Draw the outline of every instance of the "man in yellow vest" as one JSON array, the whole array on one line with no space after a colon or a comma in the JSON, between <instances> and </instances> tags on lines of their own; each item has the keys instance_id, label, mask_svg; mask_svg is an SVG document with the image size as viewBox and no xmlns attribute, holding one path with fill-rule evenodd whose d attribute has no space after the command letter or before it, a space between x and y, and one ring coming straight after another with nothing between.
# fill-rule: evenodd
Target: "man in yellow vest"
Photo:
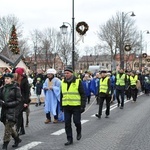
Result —
<instances>
[{"instance_id":1,"label":"man in yellow vest","mask_svg":"<svg viewBox=\"0 0 150 150\"><path fill-rule=\"evenodd\" d=\"M98 114L96 114L94 115L100 119L101 118L103 105L104 100L106 100L106 113L105 111L106 117L104 118L108 118L110 113L110 109L111 93L111 84L110 79L107 75L105 70L101 71L100 87L99 90L99 109Z\"/></svg>"},{"instance_id":2,"label":"man in yellow vest","mask_svg":"<svg viewBox=\"0 0 150 150\"><path fill-rule=\"evenodd\" d=\"M131 95L132 99L133 97L133 102L136 102L138 90L136 87L137 82L138 80L138 76L137 76L135 71L133 71L131 72L130 81Z\"/></svg>"},{"instance_id":3,"label":"man in yellow vest","mask_svg":"<svg viewBox=\"0 0 150 150\"><path fill-rule=\"evenodd\" d=\"M118 108L120 105L120 109L123 109L124 105L124 101L125 93L126 84L129 83L127 81L127 77L125 73L124 74L124 70L125 69L121 68L120 69L116 76L116 96L118 103ZM119 97L121 94L121 107L120 104L120 98Z\"/></svg>"},{"instance_id":4,"label":"man in yellow vest","mask_svg":"<svg viewBox=\"0 0 150 150\"><path fill-rule=\"evenodd\" d=\"M81 134L81 113L83 113L85 109L86 98L81 80L77 78L73 75L73 71L72 67L69 66L65 68L64 73L65 77L63 81L62 79L61 86L61 100L60 98L61 108L63 112L64 110L65 125L65 129L67 137L67 142L63 145L67 146L73 144L73 137L71 123L72 117L73 115L73 121L76 127L77 135L77 140L80 140L82 135Z\"/></svg>"}]
</instances>

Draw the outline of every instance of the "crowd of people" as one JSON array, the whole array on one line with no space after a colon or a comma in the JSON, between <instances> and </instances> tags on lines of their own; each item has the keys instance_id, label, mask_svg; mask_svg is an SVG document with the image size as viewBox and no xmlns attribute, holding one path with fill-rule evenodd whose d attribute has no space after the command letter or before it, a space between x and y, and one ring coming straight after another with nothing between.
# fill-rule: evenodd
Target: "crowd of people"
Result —
<instances>
[{"instance_id":1,"label":"crowd of people","mask_svg":"<svg viewBox=\"0 0 150 150\"><path fill-rule=\"evenodd\" d=\"M30 110L29 108L31 92L30 92L32 87L37 95L37 99L35 107L41 106L41 94L43 89L44 95L44 110L46 117L45 124L52 122L54 123L63 122L65 123L65 129L67 137L67 141L65 144L65 146L73 144L73 136L71 123L72 117L75 125L77 134L76 139L80 140L82 136L81 115L85 110L86 105L89 105L91 100L91 96L95 96L96 100L96 104L99 106L96 114L95 115L99 120L102 115L103 104L106 100L106 105L105 118L109 118L110 114L110 105L116 101L117 105L120 109L124 108L124 99L131 100L135 103L137 99L137 95L141 92L145 93L146 95L150 95L150 75L149 71L141 73L134 71L126 71L121 67L117 72L113 71L105 71L107 70L96 71L92 74L91 72L87 71L83 73L74 73L74 72L71 66L67 66L64 70L64 73L57 73L56 69L50 68L44 73L40 70L36 74L30 73L27 75L24 69L19 67L15 68L11 71L6 71L0 74L0 104L2 108L1 111L1 122L3 122L5 128L4 132L3 145L2 149L6 150L12 136L14 138L14 142L13 147L17 147L21 141L19 135L25 134L23 114L24 110L29 115ZM28 119L25 126L28 126L29 121Z\"/></svg>"}]
</instances>

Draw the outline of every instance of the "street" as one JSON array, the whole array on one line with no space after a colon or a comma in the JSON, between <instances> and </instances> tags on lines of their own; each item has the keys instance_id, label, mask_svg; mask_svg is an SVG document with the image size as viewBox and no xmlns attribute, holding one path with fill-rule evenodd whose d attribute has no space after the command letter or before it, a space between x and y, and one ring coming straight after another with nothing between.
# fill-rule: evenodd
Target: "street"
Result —
<instances>
[{"instance_id":1,"label":"street","mask_svg":"<svg viewBox=\"0 0 150 150\"><path fill-rule=\"evenodd\" d=\"M29 127L25 127L26 134L19 137L23 140L19 145L19 147L15 150L92 150L149 150L150 148L150 141L149 143L150 137L150 96L142 95L137 98L137 102L133 103L132 101L125 101L125 106L123 110L118 108L116 102L111 105L111 110L109 118L105 118L105 109L104 107L102 118L100 119L96 118L94 114L98 112L98 106L93 96L91 100L91 103L86 106L86 111L82 115L82 137L80 141L76 141L76 132L74 124L73 124L74 141L73 145L69 146L63 146L66 141L66 136L64 128L64 123L58 123L56 124L52 123L46 124L44 123L45 119L45 115L43 105L37 107L33 104L30 105L30 110L31 108ZM3 125L4 124L0 123L0 146L2 145L3 129ZM11 140L8 149L13 149L11 146L15 141Z\"/></svg>"}]
</instances>

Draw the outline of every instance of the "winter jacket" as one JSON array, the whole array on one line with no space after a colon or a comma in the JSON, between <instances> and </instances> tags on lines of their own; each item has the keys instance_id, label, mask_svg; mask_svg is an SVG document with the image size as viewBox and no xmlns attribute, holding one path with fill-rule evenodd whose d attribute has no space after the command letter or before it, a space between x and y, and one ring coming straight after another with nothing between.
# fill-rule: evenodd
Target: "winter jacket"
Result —
<instances>
[{"instance_id":1,"label":"winter jacket","mask_svg":"<svg viewBox=\"0 0 150 150\"><path fill-rule=\"evenodd\" d=\"M0 99L4 101L5 105L2 105L1 114L1 122L5 123L7 119L8 120L13 122L17 122L19 111L19 105L21 101L21 93L20 88L15 84L13 84L9 86L6 85L0 88ZM6 93L7 95L7 96L5 95ZM10 89L5 89L8 88Z\"/></svg>"}]
</instances>

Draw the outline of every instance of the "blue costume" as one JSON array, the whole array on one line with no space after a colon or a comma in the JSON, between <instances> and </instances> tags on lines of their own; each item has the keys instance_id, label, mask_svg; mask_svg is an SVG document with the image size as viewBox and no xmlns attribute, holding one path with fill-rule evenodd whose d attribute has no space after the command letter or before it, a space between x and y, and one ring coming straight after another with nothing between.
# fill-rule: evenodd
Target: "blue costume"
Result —
<instances>
[{"instance_id":1,"label":"blue costume","mask_svg":"<svg viewBox=\"0 0 150 150\"><path fill-rule=\"evenodd\" d=\"M88 101L88 103L90 103L91 93L91 81L89 80L83 80L82 83L86 97Z\"/></svg>"},{"instance_id":2,"label":"blue costume","mask_svg":"<svg viewBox=\"0 0 150 150\"><path fill-rule=\"evenodd\" d=\"M49 82L50 82L48 78L47 78L43 84L43 89L45 89L47 90L44 90L45 96L45 112L46 114L50 112L53 116L59 115L57 116L59 117L60 110L60 90L61 82L58 78L54 77L51 81L52 90L46 88L49 88ZM61 120L64 119L64 117L63 119L61 115ZM58 121L59 119L58 117Z\"/></svg>"}]
</instances>

